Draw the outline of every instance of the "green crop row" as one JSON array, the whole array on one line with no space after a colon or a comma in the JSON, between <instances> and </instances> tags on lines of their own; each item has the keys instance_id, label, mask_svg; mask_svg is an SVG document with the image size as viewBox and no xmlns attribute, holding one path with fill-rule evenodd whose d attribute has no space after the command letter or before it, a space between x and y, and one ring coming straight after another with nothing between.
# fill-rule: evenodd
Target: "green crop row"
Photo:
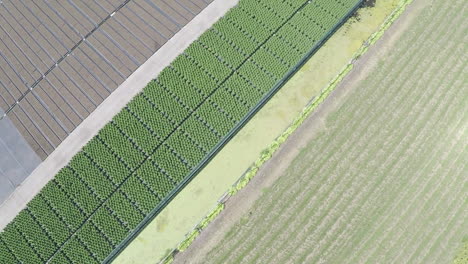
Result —
<instances>
[{"instance_id":1,"label":"green crop row","mask_svg":"<svg viewBox=\"0 0 468 264\"><path fill-rule=\"evenodd\" d=\"M241 0L237 7L233 8L210 29L194 42L122 109L40 192L14 220L0 234L0 263L101 263L128 237L135 233L144 219L156 209L164 205L168 195L194 173L203 161L215 151L219 143L235 130L268 94L272 92L318 44L337 26L360 0L277 0Z\"/></svg>"}]
</instances>

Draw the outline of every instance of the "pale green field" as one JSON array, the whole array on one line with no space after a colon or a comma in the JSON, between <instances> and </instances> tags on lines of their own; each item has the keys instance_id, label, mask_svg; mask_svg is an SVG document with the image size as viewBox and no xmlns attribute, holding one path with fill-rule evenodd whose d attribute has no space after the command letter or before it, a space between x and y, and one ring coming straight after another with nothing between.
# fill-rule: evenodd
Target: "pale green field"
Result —
<instances>
[{"instance_id":1,"label":"pale green field","mask_svg":"<svg viewBox=\"0 0 468 264\"><path fill-rule=\"evenodd\" d=\"M197 176L148 226L117 258L113 263L153 263L165 256L169 249L175 248L184 238L186 234L213 209L217 200L251 165L259 156L261 151L269 146L271 142L282 133L299 114L309 101L321 91L342 69L346 65L363 43L379 26L398 4L400 0L379 1L374 8L360 11L360 21L353 19L342 27L313 57L256 115Z\"/></svg>"},{"instance_id":2,"label":"pale green field","mask_svg":"<svg viewBox=\"0 0 468 264\"><path fill-rule=\"evenodd\" d=\"M464 264L468 263L468 238L464 240L466 240L459 250L457 254L453 264Z\"/></svg>"},{"instance_id":3,"label":"pale green field","mask_svg":"<svg viewBox=\"0 0 468 264\"><path fill-rule=\"evenodd\" d=\"M334 97L337 107L323 106L324 123L284 173L250 210L225 236L199 263L451 263L468 231L468 88L467 83L468 69L466 0L445 1L434 0L422 10L388 52L356 87ZM348 90L346 81L338 89ZM223 214L230 214L227 208ZM380 48L379 43L373 49Z\"/></svg>"}]
</instances>

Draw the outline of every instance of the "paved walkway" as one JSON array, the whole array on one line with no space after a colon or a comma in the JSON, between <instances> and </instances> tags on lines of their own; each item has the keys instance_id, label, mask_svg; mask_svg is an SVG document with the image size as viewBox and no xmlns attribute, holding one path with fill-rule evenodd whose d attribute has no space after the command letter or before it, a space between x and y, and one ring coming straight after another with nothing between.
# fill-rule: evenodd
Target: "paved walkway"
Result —
<instances>
[{"instance_id":1,"label":"paved walkway","mask_svg":"<svg viewBox=\"0 0 468 264\"><path fill-rule=\"evenodd\" d=\"M0 119L0 204L8 198L13 192L34 169L40 164L41 160L39 157L27 143L9 118ZM0 108L0 114L3 112Z\"/></svg>"},{"instance_id":2,"label":"paved walkway","mask_svg":"<svg viewBox=\"0 0 468 264\"><path fill-rule=\"evenodd\" d=\"M2 230L26 205L40 190L62 167L66 165L69 161L91 138L139 92L143 89L148 82L153 79L196 39L205 31L210 27L233 6L237 3L237 0L215 0L175 35L132 74L86 119L65 139L47 159L38 166L33 172L14 192L9 198L0 205L0 230Z\"/></svg>"}]
</instances>

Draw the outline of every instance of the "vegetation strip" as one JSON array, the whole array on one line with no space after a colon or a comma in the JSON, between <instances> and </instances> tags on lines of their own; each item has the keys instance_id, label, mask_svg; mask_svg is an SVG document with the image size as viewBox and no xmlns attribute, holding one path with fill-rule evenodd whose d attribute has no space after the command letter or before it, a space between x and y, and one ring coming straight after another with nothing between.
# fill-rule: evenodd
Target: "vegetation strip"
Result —
<instances>
[{"instance_id":1,"label":"vegetation strip","mask_svg":"<svg viewBox=\"0 0 468 264\"><path fill-rule=\"evenodd\" d=\"M285 81L345 20L361 1L357 0L326 1L284 0L273 4L266 0L241 0L238 6L231 10L195 42L138 95L78 153L5 229L0 235L0 245L7 250L0 250L0 263L98 263L111 261L144 227L198 172L279 88ZM240 105L236 100L247 103Z\"/></svg>"},{"instance_id":2,"label":"vegetation strip","mask_svg":"<svg viewBox=\"0 0 468 264\"><path fill-rule=\"evenodd\" d=\"M468 263L468 238L465 238L460 249L455 258L453 262L453 264L463 264Z\"/></svg>"},{"instance_id":3,"label":"vegetation strip","mask_svg":"<svg viewBox=\"0 0 468 264\"><path fill-rule=\"evenodd\" d=\"M211 222L219 215L224 208L224 204L228 201L230 197L234 195L245 187L255 176L262 165L270 159L279 148L289 137L310 115L328 96L334 89L347 75L353 68L355 61L367 52L370 46L375 44L383 35L386 31L406 9L406 7L414 0L402 0L392 13L386 18L377 31L372 34L356 53L347 65L343 69L318 96L312 99L310 103L306 106L302 112L284 132L266 149L262 153L259 158L249 170L236 181L228 191L221 197L213 210L191 231L186 235L186 239L182 242L164 258L161 261L162 264L167 264L172 263L177 253L185 250L195 239L194 234L198 234Z\"/></svg>"}]
</instances>

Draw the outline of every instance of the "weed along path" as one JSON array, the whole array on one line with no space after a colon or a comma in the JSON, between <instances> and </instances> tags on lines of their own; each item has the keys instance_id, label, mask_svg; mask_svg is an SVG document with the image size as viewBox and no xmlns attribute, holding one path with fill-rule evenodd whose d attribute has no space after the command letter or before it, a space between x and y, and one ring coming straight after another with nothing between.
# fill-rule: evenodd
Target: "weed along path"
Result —
<instances>
[{"instance_id":1,"label":"weed along path","mask_svg":"<svg viewBox=\"0 0 468 264\"><path fill-rule=\"evenodd\" d=\"M248 186L227 202L226 208L213 223L209 225L186 251L176 256L175 263L450 263L454 258L468 228L466 202L468 198L466 173L468 161L468 105L466 32L467 28L465 1L433 1L415 0L402 16L368 52L355 62L355 67L330 96L287 141Z\"/></svg>"}]
</instances>

